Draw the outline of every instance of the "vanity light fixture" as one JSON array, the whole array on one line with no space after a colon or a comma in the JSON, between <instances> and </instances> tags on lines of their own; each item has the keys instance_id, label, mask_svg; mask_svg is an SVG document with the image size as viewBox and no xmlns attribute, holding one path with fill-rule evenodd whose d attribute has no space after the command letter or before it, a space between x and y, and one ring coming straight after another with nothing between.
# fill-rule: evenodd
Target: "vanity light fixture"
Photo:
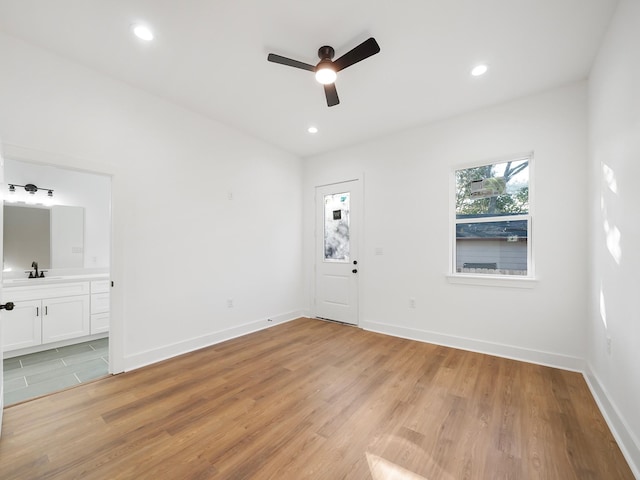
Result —
<instances>
[{"instance_id":1,"label":"vanity light fixture","mask_svg":"<svg viewBox=\"0 0 640 480\"><path fill-rule=\"evenodd\" d=\"M25 185L13 184L9 184L9 193L15 193L15 187L23 187L29 194L33 195L40 190L47 190L47 197L53 197L53 189L46 188L42 187L38 187L35 185L30 183Z\"/></svg>"}]
</instances>

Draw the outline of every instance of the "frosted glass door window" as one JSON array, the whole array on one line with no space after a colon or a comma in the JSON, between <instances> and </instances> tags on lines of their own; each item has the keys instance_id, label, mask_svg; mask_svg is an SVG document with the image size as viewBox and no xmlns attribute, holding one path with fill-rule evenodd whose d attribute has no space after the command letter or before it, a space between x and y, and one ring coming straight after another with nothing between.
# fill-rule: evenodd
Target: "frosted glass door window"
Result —
<instances>
[{"instance_id":1,"label":"frosted glass door window","mask_svg":"<svg viewBox=\"0 0 640 480\"><path fill-rule=\"evenodd\" d=\"M331 262L349 262L350 258L350 242L349 238L350 222L350 192L336 194L324 195L324 260Z\"/></svg>"}]
</instances>

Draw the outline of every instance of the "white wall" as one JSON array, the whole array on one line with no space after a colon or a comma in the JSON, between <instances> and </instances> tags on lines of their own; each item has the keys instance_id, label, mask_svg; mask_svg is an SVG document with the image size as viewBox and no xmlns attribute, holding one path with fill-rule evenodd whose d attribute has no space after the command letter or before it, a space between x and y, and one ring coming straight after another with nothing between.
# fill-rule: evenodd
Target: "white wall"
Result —
<instances>
[{"instance_id":1,"label":"white wall","mask_svg":"<svg viewBox=\"0 0 640 480\"><path fill-rule=\"evenodd\" d=\"M9 158L5 158L5 177L8 183L12 182L24 185L31 182L39 187L46 187L54 189L53 203L57 205L79 206L84 208L85 237L84 242L84 268L108 268L110 263L110 231L111 181L109 176L95 174L30 163ZM11 195L21 201L28 198L25 190L18 187L16 193ZM38 192L36 195L39 200L46 199L46 193Z\"/></svg>"},{"instance_id":2,"label":"white wall","mask_svg":"<svg viewBox=\"0 0 640 480\"><path fill-rule=\"evenodd\" d=\"M362 291L360 323L365 328L408 337L573 369L580 369L584 366L587 275L586 180L586 83L580 83L400 133L361 145L308 159L304 172L305 259L313 259L313 218L314 186L347 178L364 177L364 253L359 260L359 272ZM455 167L530 151L535 153L533 238L538 282L533 289L450 284L446 276L449 270L450 226L449 209L451 172ZM313 297L313 264L307 261L305 287L309 302ZM409 298L416 298L416 309L409 308ZM375 248L383 248L384 256L374 256Z\"/></svg>"},{"instance_id":3,"label":"white wall","mask_svg":"<svg viewBox=\"0 0 640 480\"><path fill-rule=\"evenodd\" d=\"M592 239L590 253L591 272L588 350L589 378L596 395L618 434L619 442L632 462L636 476L640 479L640 309L637 304L640 286L640 58L638 47L640 43L640 1L622 0L619 6L592 70L589 83L590 185L590 235ZM607 351L607 337L611 338L611 350Z\"/></svg>"},{"instance_id":4,"label":"white wall","mask_svg":"<svg viewBox=\"0 0 640 480\"><path fill-rule=\"evenodd\" d=\"M297 158L246 135L8 36L0 33L0 57L3 63L0 78L0 135L7 158L37 157L35 161L113 175L113 256L112 337L120 348L111 354L116 369L133 367L269 325L268 316L278 321L297 316L301 308L301 165ZM227 300L233 299L234 308L227 308Z\"/></svg>"}]
</instances>

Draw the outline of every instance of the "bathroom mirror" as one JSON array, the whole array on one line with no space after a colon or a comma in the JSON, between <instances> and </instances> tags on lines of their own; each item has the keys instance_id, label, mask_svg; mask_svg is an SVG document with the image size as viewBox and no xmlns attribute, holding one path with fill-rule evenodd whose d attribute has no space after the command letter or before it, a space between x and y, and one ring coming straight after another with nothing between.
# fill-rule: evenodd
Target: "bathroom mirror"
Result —
<instances>
[{"instance_id":1,"label":"bathroom mirror","mask_svg":"<svg viewBox=\"0 0 640 480\"><path fill-rule=\"evenodd\" d=\"M82 268L84 264L84 207L64 206L40 207L35 206L4 204L4 271L25 271L32 270L31 265L33 261L37 261L39 269L70 268Z\"/></svg>"}]
</instances>

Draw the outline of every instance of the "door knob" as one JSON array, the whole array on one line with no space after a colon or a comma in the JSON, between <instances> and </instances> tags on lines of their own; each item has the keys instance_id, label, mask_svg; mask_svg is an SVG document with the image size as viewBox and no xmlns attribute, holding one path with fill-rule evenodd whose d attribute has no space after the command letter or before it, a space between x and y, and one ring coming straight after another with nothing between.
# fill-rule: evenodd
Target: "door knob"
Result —
<instances>
[{"instance_id":1,"label":"door knob","mask_svg":"<svg viewBox=\"0 0 640 480\"><path fill-rule=\"evenodd\" d=\"M0 304L0 310L5 309L8 311L9 311L13 310L15 305L14 304L13 302L8 302L5 304Z\"/></svg>"},{"instance_id":2,"label":"door knob","mask_svg":"<svg viewBox=\"0 0 640 480\"><path fill-rule=\"evenodd\" d=\"M353 274L354 272L354 274L358 272L358 270L357 269L353 269L352 272Z\"/></svg>"}]
</instances>

